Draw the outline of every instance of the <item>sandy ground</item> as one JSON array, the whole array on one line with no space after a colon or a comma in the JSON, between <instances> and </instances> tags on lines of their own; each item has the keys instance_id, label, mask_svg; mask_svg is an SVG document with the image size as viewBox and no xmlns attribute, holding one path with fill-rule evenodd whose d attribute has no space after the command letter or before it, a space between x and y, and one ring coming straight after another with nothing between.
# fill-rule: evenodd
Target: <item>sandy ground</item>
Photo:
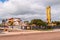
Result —
<instances>
[{"instance_id":1,"label":"sandy ground","mask_svg":"<svg viewBox=\"0 0 60 40\"><path fill-rule=\"evenodd\" d=\"M60 40L60 32L46 32L44 33L38 33L26 34L22 34L9 36L0 36L0 40Z\"/></svg>"}]
</instances>

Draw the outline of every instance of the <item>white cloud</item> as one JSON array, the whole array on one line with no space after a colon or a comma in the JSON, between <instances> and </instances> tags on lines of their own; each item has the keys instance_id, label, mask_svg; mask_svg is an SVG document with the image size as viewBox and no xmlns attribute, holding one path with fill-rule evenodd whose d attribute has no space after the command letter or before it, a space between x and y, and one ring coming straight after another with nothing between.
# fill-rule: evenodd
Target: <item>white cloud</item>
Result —
<instances>
[{"instance_id":1,"label":"white cloud","mask_svg":"<svg viewBox=\"0 0 60 40\"><path fill-rule=\"evenodd\" d=\"M10 2L6 2L6 4L5 2L3 6L5 10L5 12L11 13L14 13L17 9L15 5L14 5Z\"/></svg>"},{"instance_id":2,"label":"white cloud","mask_svg":"<svg viewBox=\"0 0 60 40\"><path fill-rule=\"evenodd\" d=\"M59 14L60 16L59 12L60 14L60 7L59 9L60 5L60 1L58 0L11 0L4 2L5 3L0 2L0 17L3 19L4 18L17 17L27 20L32 20L30 19L38 18L44 20L46 20L46 14L45 10L47 5L50 5L52 8L51 15L52 13L52 20L59 20L58 17L60 17Z\"/></svg>"}]
</instances>

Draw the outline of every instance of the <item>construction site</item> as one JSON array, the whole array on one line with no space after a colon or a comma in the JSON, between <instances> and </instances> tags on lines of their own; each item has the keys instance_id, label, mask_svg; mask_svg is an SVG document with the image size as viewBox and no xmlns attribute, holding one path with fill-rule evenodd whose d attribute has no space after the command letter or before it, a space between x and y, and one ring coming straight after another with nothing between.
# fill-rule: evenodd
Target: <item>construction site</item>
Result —
<instances>
[{"instance_id":1,"label":"construction site","mask_svg":"<svg viewBox=\"0 0 60 40\"><path fill-rule=\"evenodd\" d=\"M28 23L29 22L24 22L19 18L8 18L10 19L2 20L3 27L0 27L0 30L6 31L15 30L24 30L29 29L30 30L34 28L34 27L29 26ZM48 6L46 8L46 20L47 26L44 28L53 28L51 27L56 26L56 23L52 23L51 18L51 8L52 7ZM36 28L37 30L37 25ZM39 26L38 28L40 28ZM13 26L10 26L11 25ZM34 26L35 26L35 25L34 24Z\"/></svg>"}]
</instances>

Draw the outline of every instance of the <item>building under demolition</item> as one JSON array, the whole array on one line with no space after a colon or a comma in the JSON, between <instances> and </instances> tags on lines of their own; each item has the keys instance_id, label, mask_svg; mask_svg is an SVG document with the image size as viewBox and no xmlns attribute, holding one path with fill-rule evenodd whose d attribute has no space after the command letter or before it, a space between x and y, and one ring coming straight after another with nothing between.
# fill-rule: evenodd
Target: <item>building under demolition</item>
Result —
<instances>
[{"instance_id":1,"label":"building under demolition","mask_svg":"<svg viewBox=\"0 0 60 40\"><path fill-rule=\"evenodd\" d=\"M18 29L26 29L27 27L27 23L22 21L20 18L8 18L10 19L6 19L2 20L3 27L4 26L8 26L9 28Z\"/></svg>"}]
</instances>

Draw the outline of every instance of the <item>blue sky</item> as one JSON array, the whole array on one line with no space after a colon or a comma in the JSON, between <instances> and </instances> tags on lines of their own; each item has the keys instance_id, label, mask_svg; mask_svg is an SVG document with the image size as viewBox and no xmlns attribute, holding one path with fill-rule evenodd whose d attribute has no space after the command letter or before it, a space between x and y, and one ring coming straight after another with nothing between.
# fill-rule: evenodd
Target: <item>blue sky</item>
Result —
<instances>
[{"instance_id":1,"label":"blue sky","mask_svg":"<svg viewBox=\"0 0 60 40\"><path fill-rule=\"evenodd\" d=\"M0 2L4 2L3 3L9 0L0 0Z\"/></svg>"},{"instance_id":2,"label":"blue sky","mask_svg":"<svg viewBox=\"0 0 60 40\"><path fill-rule=\"evenodd\" d=\"M29 21L33 19L41 19L45 21L46 21L47 17L46 19L46 8L49 4L51 7L51 15L52 21L58 21L59 20L60 22L60 0L8 0L10 1L4 0L0 0L0 20L13 17L13 18L17 17L15 18L21 18L23 20L28 20ZM7 1L7 2L6 3L6 1ZM1 2L2 2L2 3L1 4Z\"/></svg>"}]
</instances>

